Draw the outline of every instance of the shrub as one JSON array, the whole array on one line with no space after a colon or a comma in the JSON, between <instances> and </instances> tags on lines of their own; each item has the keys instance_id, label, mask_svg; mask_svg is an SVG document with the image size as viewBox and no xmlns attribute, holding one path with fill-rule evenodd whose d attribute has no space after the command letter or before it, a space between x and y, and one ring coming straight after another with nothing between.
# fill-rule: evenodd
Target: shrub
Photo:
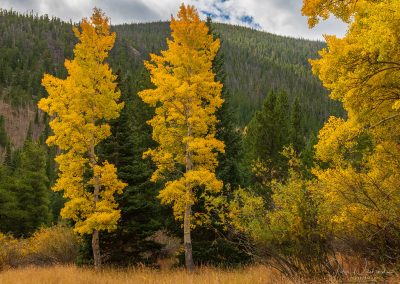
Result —
<instances>
[{"instance_id":1,"label":"shrub","mask_svg":"<svg viewBox=\"0 0 400 284\"><path fill-rule=\"evenodd\" d=\"M78 254L80 243L80 239L73 233L72 229L62 225L59 225L48 228L42 228L33 234L30 238L24 239L17 239L12 237L12 236L0 234L0 270L9 267L16 267L28 265L41 265L64 264L68 264L73 263L76 259Z\"/></svg>"},{"instance_id":2,"label":"shrub","mask_svg":"<svg viewBox=\"0 0 400 284\"><path fill-rule=\"evenodd\" d=\"M12 237L13 236L5 235L0 233L0 270L10 267L14 267L18 266L23 258L23 241L19 241L19 240Z\"/></svg>"},{"instance_id":3,"label":"shrub","mask_svg":"<svg viewBox=\"0 0 400 284\"><path fill-rule=\"evenodd\" d=\"M39 265L42 264L63 264L72 263L76 260L80 246L79 239L74 233L72 229L61 225L57 225L49 228L42 228L33 234L33 236L29 239L28 256L31 264Z\"/></svg>"}]
</instances>

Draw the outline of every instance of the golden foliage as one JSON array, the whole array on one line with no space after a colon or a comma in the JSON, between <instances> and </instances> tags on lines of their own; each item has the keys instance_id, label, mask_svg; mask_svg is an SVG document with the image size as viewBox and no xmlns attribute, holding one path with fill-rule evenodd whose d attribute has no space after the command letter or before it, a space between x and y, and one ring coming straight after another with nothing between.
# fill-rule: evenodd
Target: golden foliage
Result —
<instances>
[{"instance_id":1,"label":"golden foliage","mask_svg":"<svg viewBox=\"0 0 400 284\"><path fill-rule=\"evenodd\" d=\"M16 267L30 265L70 264L73 263L78 255L80 244L80 240L74 233L72 229L61 225L48 228L41 228L29 238L25 239L16 239L9 235L0 234L0 270L11 267Z\"/></svg>"},{"instance_id":2,"label":"golden foliage","mask_svg":"<svg viewBox=\"0 0 400 284\"><path fill-rule=\"evenodd\" d=\"M348 114L348 119L331 118L320 132L316 152L318 159L324 163L322 167L313 170L319 181L313 191L322 199L323 217L338 231L362 234L364 239L369 239L378 233L387 234L399 232L400 200L400 85L400 1L357 1L357 8L352 11L354 18L346 36L341 39L331 36L326 37L328 47L320 52L321 59L311 60L313 70L320 78L325 86L332 91L331 97L342 102ZM329 8L331 12L335 13L334 9ZM305 5L312 1L304 1Z\"/></svg>"},{"instance_id":3,"label":"golden foliage","mask_svg":"<svg viewBox=\"0 0 400 284\"><path fill-rule=\"evenodd\" d=\"M192 191L202 188L210 192L222 190L222 182L218 181L214 173L217 165L217 152L224 152L224 143L215 138L215 128L217 121L215 114L216 110L222 105L221 91L222 87L221 83L215 81L215 75L212 71L212 62L215 57L220 45L219 40L213 40L205 23L201 21L194 7L182 5L177 18L171 17L172 40L167 40L168 50L162 51L160 55L151 54L151 60L144 63L151 74L151 80L156 88L143 91L138 95L148 104L156 107L156 114L149 122L153 129L153 139L160 144L157 148L148 150L143 156L150 156L158 167L152 177L153 181L161 180L171 175L181 176L173 181L167 182L164 189L160 193L160 197L163 203L172 204L176 218L181 220L185 206L195 204L196 198Z\"/></svg>"},{"instance_id":4,"label":"golden foliage","mask_svg":"<svg viewBox=\"0 0 400 284\"><path fill-rule=\"evenodd\" d=\"M326 233L322 231L322 227L317 224L318 209L312 197L310 189L314 181L304 179L301 173L302 165L300 159L291 146L283 148L282 154L288 158L289 176L286 181L282 181L274 179L270 183L272 192L270 206L266 206L266 201L249 190L241 189L235 191L233 200L229 204L229 217L232 225L238 230L249 233L252 238L258 242L271 246L271 244L286 245L290 242L303 246L311 234L314 235L312 242L316 242L317 238L315 236L323 237Z\"/></svg>"},{"instance_id":5,"label":"golden foliage","mask_svg":"<svg viewBox=\"0 0 400 284\"><path fill-rule=\"evenodd\" d=\"M400 38L400 1L385 1L377 4L366 4L355 17L355 21L351 26L347 35L342 40L330 35L326 37L328 48L320 51L321 59L311 60L313 70L321 79L325 87L332 90L331 98L342 101L350 116L356 115L360 122L366 125L374 125L389 117L398 113L400 102L399 96L400 50L399 42Z\"/></svg>"},{"instance_id":6,"label":"golden foliage","mask_svg":"<svg viewBox=\"0 0 400 284\"><path fill-rule=\"evenodd\" d=\"M74 49L74 60L65 60L65 66L68 72L67 79L60 79L48 74L44 76L42 83L49 95L39 101L38 106L53 118L49 124L55 135L48 137L47 144L57 146L64 152L56 157L56 161L59 165L59 177L52 190L59 191L64 191L64 195L68 200L61 212L62 217L73 219L76 223L75 231L82 234L90 233L94 230L111 230L115 228L120 215L114 196L115 193L121 193L126 184L117 179L117 169L106 161L102 165L98 165L98 159L95 153L95 147L111 134L110 127L105 121L117 118L124 105L118 102L121 93L117 88L116 77L108 65L103 62L114 45L115 33L110 33L108 20L100 10L95 9L90 20L83 19L79 28L73 28L79 42ZM98 197L93 191L94 186L99 186L101 190ZM87 174L92 175L87 181Z\"/></svg>"},{"instance_id":7,"label":"golden foliage","mask_svg":"<svg viewBox=\"0 0 400 284\"><path fill-rule=\"evenodd\" d=\"M303 0L302 14L308 17L308 23L310 27L314 27L321 19L325 20L329 18L330 14L332 14L336 17L346 22L351 21L352 17L364 4L369 2L374 3L380 2L384 2L387 0Z\"/></svg>"}]
</instances>

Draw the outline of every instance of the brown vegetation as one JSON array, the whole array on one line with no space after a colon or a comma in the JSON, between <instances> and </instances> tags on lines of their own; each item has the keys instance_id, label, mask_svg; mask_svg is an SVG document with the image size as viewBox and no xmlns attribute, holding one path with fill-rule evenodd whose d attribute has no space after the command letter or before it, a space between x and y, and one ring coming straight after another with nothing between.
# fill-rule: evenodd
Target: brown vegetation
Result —
<instances>
[{"instance_id":1,"label":"brown vegetation","mask_svg":"<svg viewBox=\"0 0 400 284\"><path fill-rule=\"evenodd\" d=\"M20 269L11 269L0 272L0 283L7 284L15 283L24 284L43 284L60 283L67 284L94 283L98 284L107 283L152 283L156 284L171 283L175 284L186 283L244 284L249 283L254 284L261 283L265 284L272 283L372 283L399 283L400 278L396 277L385 279L370 275L366 272L363 274L348 275L345 281L340 281L333 278L315 279L296 279L292 280L287 278L275 270L261 265L245 268L246 269L224 270L207 267L198 268L194 273L188 273L184 269L162 270L158 270L143 268L117 269L104 269L100 272L87 268L79 268L75 266L32 267L27 267Z\"/></svg>"},{"instance_id":2,"label":"brown vegetation","mask_svg":"<svg viewBox=\"0 0 400 284\"><path fill-rule=\"evenodd\" d=\"M72 283L76 284L81 283L154 283L160 284L165 283L227 283L231 284L254 283L292 283L279 273L263 266L259 266L241 270L227 270L223 271L212 268L201 268L193 273L188 273L182 269L163 271L158 271L144 268L140 269L116 270L106 269L100 272L95 271L90 269L80 268L73 266L57 266L49 268L29 267L21 269L12 269L0 273L0 283L8 284L9 283L15 283L18 278L18 283L25 284L32 284L39 283L43 284L50 283Z\"/></svg>"},{"instance_id":3,"label":"brown vegetation","mask_svg":"<svg viewBox=\"0 0 400 284\"><path fill-rule=\"evenodd\" d=\"M73 263L77 257L79 249L79 240L73 232L72 229L59 225L49 228L42 228L35 233L30 238L24 239L17 239L6 235L0 234L0 270L3 269L21 267L31 265L43 266L43 265L66 264Z\"/></svg>"}]
</instances>

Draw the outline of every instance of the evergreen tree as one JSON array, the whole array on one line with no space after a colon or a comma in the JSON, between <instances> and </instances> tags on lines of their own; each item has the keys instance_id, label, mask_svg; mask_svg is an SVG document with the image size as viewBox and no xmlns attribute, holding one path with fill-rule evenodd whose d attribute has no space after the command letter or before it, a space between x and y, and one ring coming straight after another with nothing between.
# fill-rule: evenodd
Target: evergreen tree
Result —
<instances>
[{"instance_id":1,"label":"evergreen tree","mask_svg":"<svg viewBox=\"0 0 400 284\"><path fill-rule=\"evenodd\" d=\"M48 225L51 217L50 202L50 190L48 185L49 183L46 173L46 158L47 154L45 148L41 145L35 142L28 140L25 144L21 153L20 160L20 165L17 169L15 175L20 178L20 183L21 187L18 190L18 197L20 201L21 210L25 213L26 219L26 223L23 227L24 232L32 233L42 225Z\"/></svg>"},{"instance_id":2,"label":"evergreen tree","mask_svg":"<svg viewBox=\"0 0 400 284\"><path fill-rule=\"evenodd\" d=\"M8 144L9 141L8 140L7 132L6 132L4 123L5 123L3 115L0 115L0 146L3 146L1 147L6 148Z\"/></svg>"},{"instance_id":3,"label":"evergreen tree","mask_svg":"<svg viewBox=\"0 0 400 284\"><path fill-rule=\"evenodd\" d=\"M19 205L16 193L9 188L14 183L9 167L4 165L0 165L0 233L14 233L18 231L16 227L22 219L21 217L22 213Z\"/></svg>"},{"instance_id":4,"label":"evergreen tree","mask_svg":"<svg viewBox=\"0 0 400 284\"><path fill-rule=\"evenodd\" d=\"M281 91L277 97L276 105L273 112L274 112L277 120L275 128L276 133L275 134L277 139L275 142L278 148L282 147L282 145L288 144L290 140L289 133L289 119L291 115L291 111L289 103L287 94L285 91Z\"/></svg>"},{"instance_id":5,"label":"evergreen tree","mask_svg":"<svg viewBox=\"0 0 400 284\"><path fill-rule=\"evenodd\" d=\"M6 170L3 173L4 177L2 185L3 191L2 195L5 208L14 208L15 212L9 212L11 220L15 223L8 227L10 232L17 236L26 236L32 234L35 230L44 225L48 225L51 219L50 198L50 192L48 184L48 178L46 174L46 152L43 146L28 139L22 149L16 153L15 168L13 172Z\"/></svg>"},{"instance_id":6,"label":"evergreen tree","mask_svg":"<svg viewBox=\"0 0 400 284\"><path fill-rule=\"evenodd\" d=\"M245 139L246 159L249 163L255 160L259 160L262 162L267 163L275 153L279 152L279 147L276 146L277 138L273 136L276 134L276 122L275 111L274 113L277 98L275 92L271 91L266 98L260 111L257 111L247 127Z\"/></svg>"},{"instance_id":7,"label":"evergreen tree","mask_svg":"<svg viewBox=\"0 0 400 284\"><path fill-rule=\"evenodd\" d=\"M226 84L226 78L224 52L221 48L213 61L213 71L216 76L216 80L223 84L223 88L222 86L221 96L224 100L223 105L217 110L216 115L218 120L216 137L225 143L225 153L220 153L218 158L219 162L219 165L216 172L219 179L223 181L225 187L236 188L243 183L243 175L239 164L243 154L242 143L242 136L237 126L235 110L232 105L232 94ZM213 28L211 18L207 17L207 25L209 28L209 33L213 34L214 38L222 41L221 37Z\"/></svg>"},{"instance_id":8,"label":"evergreen tree","mask_svg":"<svg viewBox=\"0 0 400 284\"><path fill-rule=\"evenodd\" d=\"M118 72L119 78L124 76L119 84L125 106L121 113L119 118L110 123L112 134L99 148L100 157L114 163L118 169L118 177L124 182L128 184L123 194L116 198L121 210L121 217L114 232L104 234L101 241L103 250L108 257L108 262L126 265L138 263L153 263L160 250L161 245L149 239L157 230L161 229L164 214L161 213L162 208L160 203L157 199L158 191L158 185L149 181L154 169L151 160L142 160L142 153L154 144L151 137L151 128L146 122L154 115L154 111L137 96L137 91L152 87L148 70L144 70L138 82L134 83L132 78Z\"/></svg>"},{"instance_id":9,"label":"evergreen tree","mask_svg":"<svg viewBox=\"0 0 400 284\"><path fill-rule=\"evenodd\" d=\"M305 134L302 125L302 118L299 101L295 100L290 108L288 97L282 90L277 96L275 92L270 92L265 101L260 111L256 112L248 126L244 143L245 145L245 160L247 164L251 166L252 173L250 182L256 191L268 199L271 193L270 182L275 179L284 181L288 175L287 158L282 153L283 147L291 144L299 155L304 149L304 143L302 140Z\"/></svg>"},{"instance_id":10,"label":"evergreen tree","mask_svg":"<svg viewBox=\"0 0 400 284\"><path fill-rule=\"evenodd\" d=\"M305 140L303 124L302 118L302 114L298 97L296 97L291 108L290 119L289 137L294 150L298 153L299 153L304 149L305 145Z\"/></svg>"}]
</instances>

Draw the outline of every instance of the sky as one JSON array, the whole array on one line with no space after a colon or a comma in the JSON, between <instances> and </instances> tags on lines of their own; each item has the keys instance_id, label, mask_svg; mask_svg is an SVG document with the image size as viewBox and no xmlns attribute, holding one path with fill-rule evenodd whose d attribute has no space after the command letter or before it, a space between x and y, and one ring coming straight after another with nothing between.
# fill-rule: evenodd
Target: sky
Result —
<instances>
[{"instance_id":1,"label":"sky","mask_svg":"<svg viewBox=\"0 0 400 284\"><path fill-rule=\"evenodd\" d=\"M307 19L301 15L302 0L184 0L185 4L190 4L195 6L203 18L210 16L216 22L221 22L242 25L276 34L300 38L323 40L323 34L333 34L341 37L345 34L346 26L335 18L321 23L315 28L309 29L307 25ZM47 14L51 16L55 16L67 21L71 20L77 22L84 17L90 16L93 7L100 7L111 19L112 24L147 22L163 20L169 20L171 16L176 14L183 0L0 0L0 8L11 9L21 12L28 12L33 11L39 14Z\"/></svg>"}]
</instances>

